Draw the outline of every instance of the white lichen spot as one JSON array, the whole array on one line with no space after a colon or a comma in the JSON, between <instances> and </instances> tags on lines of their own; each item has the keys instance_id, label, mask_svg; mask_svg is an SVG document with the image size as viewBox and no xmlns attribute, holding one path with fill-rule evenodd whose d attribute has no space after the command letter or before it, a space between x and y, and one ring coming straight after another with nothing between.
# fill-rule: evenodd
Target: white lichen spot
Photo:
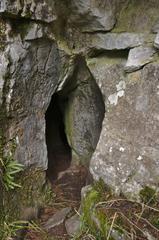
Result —
<instances>
[{"instance_id":1,"label":"white lichen spot","mask_svg":"<svg viewBox=\"0 0 159 240\"><path fill-rule=\"evenodd\" d=\"M98 84L100 89L101 87L102 89L102 82L100 82Z\"/></svg>"},{"instance_id":2,"label":"white lichen spot","mask_svg":"<svg viewBox=\"0 0 159 240\"><path fill-rule=\"evenodd\" d=\"M111 95L108 97L108 99L111 105L117 105L118 100L118 96L117 93L115 93Z\"/></svg>"},{"instance_id":3,"label":"white lichen spot","mask_svg":"<svg viewBox=\"0 0 159 240\"><path fill-rule=\"evenodd\" d=\"M120 90L117 94L118 97L120 97L124 96L124 90Z\"/></svg>"},{"instance_id":4,"label":"white lichen spot","mask_svg":"<svg viewBox=\"0 0 159 240\"><path fill-rule=\"evenodd\" d=\"M10 100L12 95L13 89L11 89L8 95L8 99Z\"/></svg>"},{"instance_id":5,"label":"white lichen spot","mask_svg":"<svg viewBox=\"0 0 159 240\"><path fill-rule=\"evenodd\" d=\"M125 81L120 81L116 86L117 92L109 96L108 99L110 103L110 104L115 105L117 105L118 101L118 98L124 96L125 92L124 91L126 87Z\"/></svg>"},{"instance_id":6,"label":"white lichen spot","mask_svg":"<svg viewBox=\"0 0 159 240\"><path fill-rule=\"evenodd\" d=\"M126 87L125 81L120 81L116 86L117 91L124 90Z\"/></svg>"},{"instance_id":7,"label":"white lichen spot","mask_svg":"<svg viewBox=\"0 0 159 240\"><path fill-rule=\"evenodd\" d=\"M125 183L127 180L127 178L124 178L120 181L123 183Z\"/></svg>"},{"instance_id":8,"label":"white lichen spot","mask_svg":"<svg viewBox=\"0 0 159 240\"><path fill-rule=\"evenodd\" d=\"M119 150L120 152L124 152L126 150L122 147L120 147Z\"/></svg>"},{"instance_id":9,"label":"white lichen spot","mask_svg":"<svg viewBox=\"0 0 159 240\"><path fill-rule=\"evenodd\" d=\"M111 174L115 175L115 171L116 172L114 167L112 166L107 166L107 172ZM104 170L105 170L105 169L104 168Z\"/></svg>"},{"instance_id":10,"label":"white lichen spot","mask_svg":"<svg viewBox=\"0 0 159 240\"><path fill-rule=\"evenodd\" d=\"M140 154L137 158L138 161L139 159L139 161L143 159L143 158Z\"/></svg>"},{"instance_id":11,"label":"white lichen spot","mask_svg":"<svg viewBox=\"0 0 159 240\"><path fill-rule=\"evenodd\" d=\"M94 168L96 171L98 169L96 165Z\"/></svg>"},{"instance_id":12,"label":"white lichen spot","mask_svg":"<svg viewBox=\"0 0 159 240\"><path fill-rule=\"evenodd\" d=\"M16 136L16 143L19 144L19 138L20 137Z\"/></svg>"},{"instance_id":13,"label":"white lichen spot","mask_svg":"<svg viewBox=\"0 0 159 240\"><path fill-rule=\"evenodd\" d=\"M112 147L110 147L109 150L110 154L112 151Z\"/></svg>"}]
</instances>

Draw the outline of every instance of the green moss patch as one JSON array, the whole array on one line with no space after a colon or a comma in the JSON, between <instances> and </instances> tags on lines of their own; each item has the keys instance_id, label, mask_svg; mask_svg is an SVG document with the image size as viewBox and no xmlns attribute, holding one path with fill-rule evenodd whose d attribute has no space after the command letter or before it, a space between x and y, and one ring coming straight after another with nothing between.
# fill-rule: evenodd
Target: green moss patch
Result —
<instances>
[{"instance_id":1,"label":"green moss patch","mask_svg":"<svg viewBox=\"0 0 159 240\"><path fill-rule=\"evenodd\" d=\"M93 239L103 240L105 239L114 240L119 238L130 239L147 239L147 233L154 239L158 239L159 219L159 202L157 194L154 190L147 186L140 192L140 195L142 202L137 202L126 199L124 196L114 196L109 188L100 180L92 186L92 189L88 191L82 203L81 227L81 231L75 239L84 239L90 235Z\"/></svg>"},{"instance_id":2,"label":"green moss patch","mask_svg":"<svg viewBox=\"0 0 159 240\"><path fill-rule=\"evenodd\" d=\"M159 2L156 0L157 1L151 0L150 1L144 0L129 0L124 3L125 4L121 3L118 7L119 11L117 17L117 23L115 29L112 31L117 32L150 32L153 26L156 22L158 19L158 14Z\"/></svg>"}]
</instances>

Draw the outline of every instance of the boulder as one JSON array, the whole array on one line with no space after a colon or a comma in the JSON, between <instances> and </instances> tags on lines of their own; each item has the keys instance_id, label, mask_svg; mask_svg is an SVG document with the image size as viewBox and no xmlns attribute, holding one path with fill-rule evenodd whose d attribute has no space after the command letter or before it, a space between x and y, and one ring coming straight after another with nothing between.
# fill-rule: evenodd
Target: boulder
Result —
<instances>
[{"instance_id":1,"label":"boulder","mask_svg":"<svg viewBox=\"0 0 159 240\"><path fill-rule=\"evenodd\" d=\"M123 66L119 58L116 63L111 61L106 64L106 60L95 59L94 61L89 61L88 65L102 92L105 101L106 111L103 123L101 135L95 151L92 157L90 165L90 170L95 180L102 178L118 195L121 191L130 198L138 198L138 195L143 186L147 185L153 188L159 180L158 155L158 140L159 138L157 129L159 128L158 121L159 112L158 107L158 98L159 80L158 82L159 67L157 63L149 64L139 71L129 74L125 76ZM117 100L112 101L112 96L118 96ZM118 95L121 90L122 94L120 92L120 98Z\"/></svg>"},{"instance_id":2,"label":"boulder","mask_svg":"<svg viewBox=\"0 0 159 240\"><path fill-rule=\"evenodd\" d=\"M136 0L130 1L123 0L121 1L116 1L117 5L116 12L117 10L117 23L114 28L113 31L118 32L127 32L131 31L132 32L149 33L151 32L153 27L157 22L159 18L158 17L158 12L159 2L155 0L151 0L147 1L146 0L140 1Z\"/></svg>"},{"instance_id":3,"label":"boulder","mask_svg":"<svg viewBox=\"0 0 159 240\"><path fill-rule=\"evenodd\" d=\"M25 33L24 39L29 41L30 40L40 39L41 38L45 36L44 33L44 29L42 25L35 23L31 23L29 27L28 25L28 29L26 29L26 35Z\"/></svg>"},{"instance_id":4,"label":"boulder","mask_svg":"<svg viewBox=\"0 0 159 240\"><path fill-rule=\"evenodd\" d=\"M127 62L125 66L125 71L127 72L131 72L135 71L139 69L148 63L152 62L153 60L153 55L154 55L156 51L152 47L148 47L140 46L142 47L138 47L131 49L129 53Z\"/></svg>"},{"instance_id":5,"label":"boulder","mask_svg":"<svg viewBox=\"0 0 159 240\"><path fill-rule=\"evenodd\" d=\"M65 224L66 230L69 236L73 236L77 235L80 230L80 226L81 224L80 220L80 216L77 214L73 216L67 220L66 220Z\"/></svg>"},{"instance_id":6,"label":"boulder","mask_svg":"<svg viewBox=\"0 0 159 240\"><path fill-rule=\"evenodd\" d=\"M100 34L96 34L96 35L92 37L92 48L99 50L121 50L128 49L142 45L144 42L144 35L139 33L108 33L106 34L102 33Z\"/></svg>"},{"instance_id":7,"label":"boulder","mask_svg":"<svg viewBox=\"0 0 159 240\"><path fill-rule=\"evenodd\" d=\"M64 208L60 210L47 220L47 221L44 226L45 229L48 230L49 230L62 224L62 222L63 224L65 220L68 215L71 211L71 208L69 207L65 208Z\"/></svg>"},{"instance_id":8,"label":"boulder","mask_svg":"<svg viewBox=\"0 0 159 240\"><path fill-rule=\"evenodd\" d=\"M102 1L98 0L86 0L88 1L82 0L77 1L75 0L71 0L67 6L69 10L68 23L75 26L79 27L82 31L87 32L103 31L107 31L112 29L116 21L116 19L114 11L114 4L107 0Z\"/></svg>"},{"instance_id":9,"label":"boulder","mask_svg":"<svg viewBox=\"0 0 159 240\"><path fill-rule=\"evenodd\" d=\"M75 89L68 94L68 100L67 104L65 108L65 120L66 134L70 145L72 149L72 154L73 162L81 162L86 165L88 164L91 156L96 147L99 138L104 112L104 105L102 97L99 89L95 81L89 71L84 61L79 59L78 66L75 70L76 74L72 80L72 84L74 80L76 82Z\"/></svg>"}]
</instances>

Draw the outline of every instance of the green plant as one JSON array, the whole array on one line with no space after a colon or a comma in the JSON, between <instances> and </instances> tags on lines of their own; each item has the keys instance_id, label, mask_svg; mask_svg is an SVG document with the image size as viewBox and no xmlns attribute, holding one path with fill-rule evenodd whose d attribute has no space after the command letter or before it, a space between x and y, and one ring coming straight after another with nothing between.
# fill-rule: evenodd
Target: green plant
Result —
<instances>
[{"instance_id":1,"label":"green plant","mask_svg":"<svg viewBox=\"0 0 159 240\"><path fill-rule=\"evenodd\" d=\"M6 190L8 191L17 187L21 187L21 185L16 183L16 180L15 180L17 173L21 172L23 169L23 165L17 162L14 158L15 151L17 146L16 141L15 139L11 139L7 144L5 144L7 149L5 154L4 151L4 143L2 143L2 138L0 138L0 161L1 179L3 184Z\"/></svg>"},{"instance_id":2,"label":"green plant","mask_svg":"<svg viewBox=\"0 0 159 240\"><path fill-rule=\"evenodd\" d=\"M3 224L0 225L1 232L0 233L1 240L11 239L11 238L16 236L17 232L18 231L24 229L24 226L28 225L27 224L27 222L25 221L20 221L10 222L12 223L5 221L4 220Z\"/></svg>"},{"instance_id":3,"label":"green plant","mask_svg":"<svg viewBox=\"0 0 159 240\"><path fill-rule=\"evenodd\" d=\"M21 172L23 169L23 165L14 160L13 159L11 155L10 157L6 157L4 161L2 163L3 168L2 177L2 181L6 190L9 191L11 189L13 189L17 187L21 187L21 185L16 183L15 178L17 173Z\"/></svg>"},{"instance_id":4,"label":"green plant","mask_svg":"<svg viewBox=\"0 0 159 240\"><path fill-rule=\"evenodd\" d=\"M106 215L99 209L96 208L96 205L103 200L103 191L105 187L102 181L100 181L95 184L90 192L88 192L83 202L82 207L81 224L81 228L80 237L78 234L78 238L74 238L77 239L81 239L82 235L84 237L82 239L89 238L87 239L105 240L105 239L109 240L113 239L110 235L112 229L114 224L115 219L108 219Z\"/></svg>"}]
</instances>

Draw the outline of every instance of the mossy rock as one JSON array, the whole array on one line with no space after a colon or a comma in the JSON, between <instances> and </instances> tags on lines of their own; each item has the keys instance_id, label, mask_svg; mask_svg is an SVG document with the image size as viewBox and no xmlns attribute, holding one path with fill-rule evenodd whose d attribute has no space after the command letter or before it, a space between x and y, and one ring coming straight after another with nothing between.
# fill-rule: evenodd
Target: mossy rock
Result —
<instances>
[{"instance_id":1,"label":"mossy rock","mask_svg":"<svg viewBox=\"0 0 159 240\"><path fill-rule=\"evenodd\" d=\"M99 240L103 240L107 238L110 228L111 223L104 212L99 208L96 206L101 202L102 202L111 196L111 193L110 189L106 186L102 180L98 180L100 181L95 182L91 188L88 188L88 190L83 198L81 205L81 209L82 213L81 218L81 233L83 234L88 231L93 236L97 239ZM110 235L109 239L113 239Z\"/></svg>"},{"instance_id":2,"label":"mossy rock","mask_svg":"<svg viewBox=\"0 0 159 240\"><path fill-rule=\"evenodd\" d=\"M0 21L0 49L1 51L4 50L6 42L6 24L1 18Z\"/></svg>"},{"instance_id":3,"label":"mossy rock","mask_svg":"<svg viewBox=\"0 0 159 240\"><path fill-rule=\"evenodd\" d=\"M124 2L120 3L119 2L117 18L117 22L116 26L113 31L116 32L149 32L151 31L153 26L156 22L158 19L158 12L159 2L156 0L149 0L151 1L143 0L129 0Z\"/></svg>"}]
</instances>

